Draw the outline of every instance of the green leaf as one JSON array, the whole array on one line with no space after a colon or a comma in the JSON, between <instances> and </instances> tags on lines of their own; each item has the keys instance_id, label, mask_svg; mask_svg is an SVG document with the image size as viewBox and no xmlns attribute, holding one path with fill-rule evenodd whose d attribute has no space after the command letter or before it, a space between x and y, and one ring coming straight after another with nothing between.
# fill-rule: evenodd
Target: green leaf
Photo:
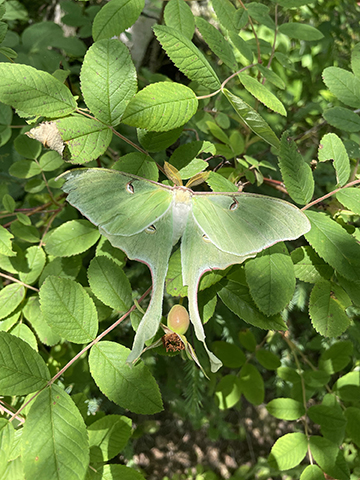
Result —
<instances>
[{"instance_id":1,"label":"green leaf","mask_svg":"<svg viewBox=\"0 0 360 480\"><path fill-rule=\"evenodd\" d=\"M241 397L241 393L240 380L237 376L233 375L224 375L216 386L215 395L216 402L220 410L225 410L231 408L236 405L239 401Z\"/></svg>"},{"instance_id":2,"label":"green leaf","mask_svg":"<svg viewBox=\"0 0 360 480\"><path fill-rule=\"evenodd\" d=\"M240 348L233 344L227 342L221 341L217 341L212 343L212 348L213 352L222 362L225 367L231 368L235 369L240 367L246 362L246 358L244 354Z\"/></svg>"},{"instance_id":3,"label":"green leaf","mask_svg":"<svg viewBox=\"0 0 360 480\"><path fill-rule=\"evenodd\" d=\"M0 87L0 101L15 108L24 112L28 115L51 117L63 117L76 110L76 102L69 89L47 72L41 71L27 65L4 63L0 63L0 76L2 80Z\"/></svg>"},{"instance_id":4,"label":"green leaf","mask_svg":"<svg viewBox=\"0 0 360 480\"><path fill-rule=\"evenodd\" d=\"M55 333L69 341L76 343L86 343L92 341L96 336L98 328L98 323L96 309L94 303L82 286L73 280L49 276L42 285L40 291L40 298L41 308L44 319Z\"/></svg>"},{"instance_id":5,"label":"green leaf","mask_svg":"<svg viewBox=\"0 0 360 480\"><path fill-rule=\"evenodd\" d=\"M14 143L15 150L21 155L29 159L37 159L40 154L41 150L41 145L37 142L24 134L20 134L15 138Z\"/></svg>"},{"instance_id":6,"label":"green leaf","mask_svg":"<svg viewBox=\"0 0 360 480\"><path fill-rule=\"evenodd\" d=\"M232 280L223 280L220 282L221 288L218 292L219 297L228 308L246 322L259 328L278 330L286 330L286 326L279 315L267 317L257 309L250 295L249 289L244 280L232 276Z\"/></svg>"},{"instance_id":7,"label":"green leaf","mask_svg":"<svg viewBox=\"0 0 360 480\"><path fill-rule=\"evenodd\" d=\"M191 40L194 34L195 28L195 21L194 16L188 4L183 0L170 0L166 5L164 11L164 20L166 25L170 27L178 29L183 35Z\"/></svg>"},{"instance_id":8,"label":"green leaf","mask_svg":"<svg viewBox=\"0 0 360 480\"><path fill-rule=\"evenodd\" d=\"M215 122L211 121L207 121L206 124L208 128L213 136L221 141L226 144L229 144L229 138L222 128L219 127Z\"/></svg>"},{"instance_id":9,"label":"green leaf","mask_svg":"<svg viewBox=\"0 0 360 480\"><path fill-rule=\"evenodd\" d=\"M39 163L42 170L46 172L57 170L59 168L63 165L63 161L62 158L58 152L54 151L50 151L43 154L40 158Z\"/></svg>"},{"instance_id":10,"label":"green leaf","mask_svg":"<svg viewBox=\"0 0 360 480\"><path fill-rule=\"evenodd\" d=\"M153 29L157 38L169 57L179 70L190 79L195 81L211 90L218 90L221 85L219 80L215 72L203 54L191 41L175 28L161 25L155 25Z\"/></svg>"},{"instance_id":11,"label":"green leaf","mask_svg":"<svg viewBox=\"0 0 360 480\"><path fill-rule=\"evenodd\" d=\"M360 215L360 188L345 188L341 190L336 194L337 200L341 203L348 209L357 215Z\"/></svg>"},{"instance_id":12,"label":"green leaf","mask_svg":"<svg viewBox=\"0 0 360 480\"><path fill-rule=\"evenodd\" d=\"M21 249L17 244L18 243L13 243L14 253L15 251L15 256L11 257L0 254L0 267L1 269L13 274L17 274L21 270L23 270L27 268L24 252Z\"/></svg>"},{"instance_id":13,"label":"green leaf","mask_svg":"<svg viewBox=\"0 0 360 480\"><path fill-rule=\"evenodd\" d=\"M360 108L360 80L353 73L337 67L328 67L323 72L323 78L324 82L329 89L340 101L349 106L355 108Z\"/></svg>"},{"instance_id":14,"label":"green leaf","mask_svg":"<svg viewBox=\"0 0 360 480\"><path fill-rule=\"evenodd\" d=\"M112 0L104 6L101 9L95 17L92 28L92 35L95 42L102 39L107 39L119 35L135 23L135 22L140 15L145 5L145 0Z\"/></svg>"},{"instance_id":15,"label":"green leaf","mask_svg":"<svg viewBox=\"0 0 360 480\"><path fill-rule=\"evenodd\" d=\"M56 344L61 340L60 336L53 332L46 322L44 321L42 313L38 296L31 296L28 300L23 310L23 313L26 319L28 320L35 331L41 342L48 346L52 346Z\"/></svg>"},{"instance_id":16,"label":"green leaf","mask_svg":"<svg viewBox=\"0 0 360 480\"><path fill-rule=\"evenodd\" d=\"M279 158L279 163L282 176L284 182L287 190L292 199L297 203L301 205L305 205L311 200L314 190L314 181L311 168L305 161L298 151L295 142L288 138L288 132L284 132L281 139L281 146Z\"/></svg>"},{"instance_id":17,"label":"green leaf","mask_svg":"<svg viewBox=\"0 0 360 480\"><path fill-rule=\"evenodd\" d=\"M233 51L230 45L226 40L219 30L218 30L204 19L201 17L196 17L196 25L201 34L205 41L208 45L211 50L220 60L232 70L236 71L238 67Z\"/></svg>"},{"instance_id":18,"label":"green leaf","mask_svg":"<svg viewBox=\"0 0 360 480\"><path fill-rule=\"evenodd\" d=\"M256 367L248 363L241 368L240 373L240 388L246 399L251 403L255 405L260 405L264 400L264 383L262 378L259 372Z\"/></svg>"},{"instance_id":19,"label":"green leaf","mask_svg":"<svg viewBox=\"0 0 360 480\"><path fill-rule=\"evenodd\" d=\"M10 166L9 171L10 175L19 178L30 178L41 173L41 169L38 163L31 160L19 160L21 161L16 161Z\"/></svg>"},{"instance_id":20,"label":"green leaf","mask_svg":"<svg viewBox=\"0 0 360 480\"><path fill-rule=\"evenodd\" d=\"M349 468L344 458L343 452L339 449L337 445L325 438L318 436L312 436L310 439L310 449L316 463L321 467L324 472L338 480L350 480Z\"/></svg>"},{"instance_id":21,"label":"green leaf","mask_svg":"<svg viewBox=\"0 0 360 480\"><path fill-rule=\"evenodd\" d=\"M250 63L252 63L253 59L253 52L250 47L244 39L234 31L229 31L229 36L231 41L235 47L246 60Z\"/></svg>"},{"instance_id":22,"label":"green leaf","mask_svg":"<svg viewBox=\"0 0 360 480\"><path fill-rule=\"evenodd\" d=\"M262 349L258 349L260 350L256 350L255 355L256 358L261 365L268 370L275 370L281 366L281 362L278 356L273 353L270 351Z\"/></svg>"},{"instance_id":23,"label":"green leaf","mask_svg":"<svg viewBox=\"0 0 360 480\"><path fill-rule=\"evenodd\" d=\"M294 264L295 277L304 282L315 283L324 279L329 279L333 273L333 269L319 257L313 249L308 245L300 247L291 252L291 258Z\"/></svg>"},{"instance_id":24,"label":"green leaf","mask_svg":"<svg viewBox=\"0 0 360 480\"><path fill-rule=\"evenodd\" d=\"M145 477L133 468L122 465L110 463L105 465L99 464L96 467L96 473L93 469L88 469L86 480L145 480Z\"/></svg>"},{"instance_id":25,"label":"green leaf","mask_svg":"<svg viewBox=\"0 0 360 480\"><path fill-rule=\"evenodd\" d=\"M324 474L322 470L316 465L308 465L302 472L300 476L300 480L323 480L324 478ZM289 2L292 0L288 0Z\"/></svg>"},{"instance_id":26,"label":"green leaf","mask_svg":"<svg viewBox=\"0 0 360 480\"><path fill-rule=\"evenodd\" d=\"M8 257L12 257L16 255L16 254L12 249L12 244L11 240L14 236L9 232L2 226L0 224L0 254Z\"/></svg>"},{"instance_id":27,"label":"green leaf","mask_svg":"<svg viewBox=\"0 0 360 480\"><path fill-rule=\"evenodd\" d=\"M125 112L122 120L125 124L158 132L171 130L183 125L196 113L198 102L194 93L191 89L183 85L169 82L161 82L149 85L135 95L129 103Z\"/></svg>"},{"instance_id":28,"label":"green leaf","mask_svg":"<svg viewBox=\"0 0 360 480\"><path fill-rule=\"evenodd\" d=\"M125 312L132 306L132 292L130 283L122 269L107 257L101 256L93 258L88 269L88 277L90 286L93 292L103 303L120 312Z\"/></svg>"},{"instance_id":29,"label":"green leaf","mask_svg":"<svg viewBox=\"0 0 360 480\"><path fill-rule=\"evenodd\" d=\"M57 120L56 124L62 139L66 146L64 152L64 158L72 163L81 164L88 162L97 158L105 152L111 142L112 136L112 131L105 125L94 119L76 115L63 119Z\"/></svg>"},{"instance_id":30,"label":"green leaf","mask_svg":"<svg viewBox=\"0 0 360 480\"><path fill-rule=\"evenodd\" d=\"M215 288L208 288L198 293L198 300L199 314L204 324L213 317L217 303L217 296Z\"/></svg>"},{"instance_id":31,"label":"green leaf","mask_svg":"<svg viewBox=\"0 0 360 480\"><path fill-rule=\"evenodd\" d=\"M277 87L283 90L286 88L285 82L283 81L284 80L269 68L267 68L262 65L258 64L257 67L265 79Z\"/></svg>"},{"instance_id":32,"label":"green leaf","mask_svg":"<svg viewBox=\"0 0 360 480\"><path fill-rule=\"evenodd\" d=\"M27 225L31 225L31 221L30 217L26 215L21 212L18 212L16 215L17 218L22 224Z\"/></svg>"},{"instance_id":33,"label":"green leaf","mask_svg":"<svg viewBox=\"0 0 360 480\"><path fill-rule=\"evenodd\" d=\"M11 335L12 335L21 339L28 343L35 351L38 351L38 347L37 340L34 334L28 326L22 323L18 323L11 331Z\"/></svg>"},{"instance_id":34,"label":"green leaf","mask_svg":"<svg viewBox=\"0 0 360 480\"><path fill-rule=\"evenodd\" d=\"M241 16L238 14L242 14L242 9L236 10L233 4L228 0L213 0L212 5L215 11L217 17L222 26L229 30L239 31L247 22L247 14L245 20L245 24L242 25Z\"/></svg>"},{"instance_id":35,"label":"green leaf","mask_svg":"<svg viewBox=\"0 0 360 480\"><path fill-rule=\"evenodd\" d=\"M263 85L258 81L247 74L243 73L239 73L238 76L241 82L249 93L250 93L258 100L270 109L284 116L288 116L285 108L281 101Z\"/></svg>"},{"instance_id":36,"label":"green leaf","mask_svg":"<svg viewBox=\"0 0 360 480\"><path fill-rule=\"evenodd\" d=\"M219 173L211 171L208 178L206 181L207 185L208 184L212 191L217 192L237 192L238 190L237 186Z\"/></svg>"},{"instance_id":37,"label":"green leaf","mask_svg":"<svg viewBox=\"0 0 360 480\"><path fill-rule=\"evenodd\" d=\"M0 478L5 479L4 473L7 468L7 463L10 459L12 449L14 440L15 432L13 425L2 417L0 420Z\"/></svg>"},{"instance_id":38,"label":"green leaf","mask_svg":"<svg viewBox=\"0 0 360 480\"><path fill-rule=\"evenodd\" d=\"M356 77L359 77L360 75L360 44L358 43L357 43L352 50L351 55L351 67Z\"/></svg>"},{"instance_id":39,"label":"green leaf","mask_svg":"<svg viewBox=\"0 0 360 480\"><path fill-rule=\"evenodd\" d=\"M324 162L332 159L334 163L334 167L336 171L337 181L341 186L345 185L349 178L350 174L350 163L348 155L344 145L340 138L336 134L330 133L323 136L320 143L318 153L318 158L320 162Z\"/></svg>"},{"instance_id":40,"label":"green leaf","mask_svg":"<svg viewBox=\"0 0 360 480\"><path fill-rule=\"evenodd\" d=\"M346 315L345 310L351 303L349 298L341 287L326 281L320 281L314 285L310 298L309 309L309 313L313 326L317 332L324 336L331 337L336 337L340 335L346 330L350 323L350 318Z\"/></svg>"},{"instance_id":41,"label":"green leaf","mask_svg":"<svg viewBox=\"0 0 360 480\"><path fill-rule=\"evenodd\" d=\"M360 409L355 407L349 406L345 411L345 416L347 420L346 433L356 445L360 448Z\"/></svg>"},{"instance_id":42,"label":"green leaf","mask_svg":"<svg viewBox=\"0 0 360 480\"><path fill-rule=\"evenodd\" d=\"M281 471L293 468L300 464L307 452L308 443L306 437L303 433L289 433L279 438L272 447L268 462L272 468L276 468Z\"/></svg>"},{"instance_id":43,"label":"green leaf","mask_svg":"<svg viewBox=\"0 0 360 480\"><path fill-rule=\"evenodd\" d=\"M277 375L283 380L290 383L295 384L299 383L301 381L301 377L300 376L295 369L288 367L281 367L277 369Z\"/></svg>"},{"instance_id":44,"label":"green leaf","mask_svg":"<svg viewBox=\"0 0 360 480\"><path fill-rule=\"evenodd\" d=\"M359 115L352 111L346 108L340 107L334 107L325 111L323 114L324 117L327 122L334 127L349 132L360 132L360 119Z\"/></svg>"},{"instance_id":45,"label":"green leaf","mask_svg":"<svg viewBox=\"0 0 360 480\"><path fill-rule=\"evenodd\" d=\"M337 278L341 287L344 289L349 296L352 301L356 306L360 306L360 282L358 281L353 281L345 278L338 274L337 273Z\"/></svg>"},{"instance_id":46,"label":"green leaf","mask_svg":"<svg viewBox=\"0 0 360 480\"><path fill-rule=\"evenodd\" d=\"M59 227L51 231L46 237L45 241L46 243L45 248L48 254L56 256L66 257L79 254L87 250L96 243L100 236L98 229L94 227L91 223L86 220L71 220L71 221L64 223Z\"/></svg>"},{"instance_id":47,"label":"green leaf","mask_svg":"<svg viewBox=\"0 0 360 480\"><path fill-rule=\"evenodd\" d=\"M0 319L7 317L11 313L15 310L25 297L25 287L18 283L13 283L8 285L0 290Z\"/></svg>"},{"instance_id":48,"label":"green leaf","mask_svg":"<svg viewBox=\"0 0 360 480\"><path fill-rule=\"evenodd\" d=\"M341 398L342 400L354 402L358 402L360 391L360 373L357 371L352 371L340 377L335 383L333 387L333 392Z\"/></svg>"},{"instance_id":49,"label":"green leaf","mask_svg":"<svg viewBox=\"0 0 360 480\"><path fill-rule=\"evenodd\" d=\"M8 194L6 194L2 197L1 201L3 205L3 206L7 212L13 213L15 209L16 205L16 203L12 196ZM1 230L5 228L1 226Z\"/></svg>"},{"instance_id":50,"label":"green leaf","mask_svg":"<svg viewBox=\"0 0 360 480\"><path fill-rule=\"evenodd\" d=\"M81 256L74 256L69 258L63 257L56 257L51 260L45 267L40 277L39 281L39 285L41 285L49 275L52 275L64 278L69 278L75 280L79 272L82 265Z\"/></svg>"},{"instance_id":51,"label":"green leaf","mask_svg":"<svg viewBox=\"0 0 360 480\"><path fill-rule=\"evenodd\" d=\"M303 376L305 384L310 387L319 388L324 386L328 383L330 379L330 375L327 372L319 370L315 370L309 369L311 370L306 370L303 372Z\"/></svg>"},{"instance_id":52,"label":"green leaf","mask_svg":"<svg viewBox=\"0 0 360 480\"><path fill-rule=\"evenodd\" d=\"M126 362L130 350L119 344L113 342L103 341L94 345L90 352L89 359L90 371L95 381L102 392L113 402L135 413L150 415L159 412L163 409L162 402L159 390L155 380L150 371L141 361L135 367L130 367Z\"/></svg>"},{"instance_id":53,"label":"green leaf","mask_svg":"<svg viewBox=\"0 0 360 480\"><path fill-rule=\"evenodd\" d=\"M193 141L179 146L170 157L169 162L172 165L178 170L183 173L191 162L193 160L204 152L208 152L214 146L210 142L198 141ZM181 174L181 178L189 178L191 177L186 177Z\"/></svg>"},{"instance_id":54,"label":"green leaf","mask_svg":"<svg viewBox=\"0 0 360 480\"><path fill-rule=\"evenodd\" d=\"M42 357L24 341L16 337L5 332L0 332L0 391L2 395L25 395L36 391L44 387L50 378L50 374L46 365Z\"/></svg>"},{"instance_id":55,"label":"green leaf","mask_svg":"<svg viewBox=\"0 0 360 480\"><path fill-rule=\"evenodd\" d=\"M231 92L224 88L223 91L224 94L237 113L244 124L257 135L265 141L276 148L280 148L280 143L274 132L261 116L238 96L232 94Z\"/></svg>"},{"instance_id":56,"label":"green leaf","mask_svg":"<svg viewBox=\"0 0 360 480\"><path fill-rule=\"evenodd\" d=\"M249 351L251 352L255 352L257 343L255 337L253 333L250 329L244 329L240 331L238 335L240 344Z\"/></svg>"},{"instance_id":57,"label":"green leaf","mask_svg":"<svg viewBox=\"0 0 360 480\"><path fill-rule=\"evenodd\" d=\"M199 173L203 172L208 167L208 163L205 161L201 159L193 159L189 164L180 170L179 171L180 177L182 180L189 179L198 174Z\"/></svg>"},{"instance_id":58,"label":"green leaf","mask_svg":"<svg viewBox=\"0 0 360 480\"><path fill-rule=\"evenodd\" d=\"M306 41L316 41L321 40L324 36L321 31L310 25L292 22L290 23L285 23L279 26L279 32L286 35L291 38Z\"/></svg>"},{"instance_id":59,"label":"green leaf","mask_svg":"<svg viewBox=\"0 0 360 480\"><path fill-rule=\"evenodd\" d=\"M260 25L264 25L270 29L275 30L276 26L273 20L269 14L269 7L260 3L252 2L246 4L247 12L250 17L258 22Z\"/></svg>"},{"instance_id":60,"label":"green leaf","mask_svg":"<svg viewBox=\"0 0 360 480\"><path fill-rule=\"evenodd\" d=\"M128 48L120 41L116 39L104 39L96 42L91 46L85 55L80 75L81 87L85 102L88 107L97 119L108 125L114 126L118 125L129 101L135 94L137 90L137 85L136 70L131 58Z\"/></svg>"},{"instance_id":61,"label":"green leaf","mask_svg":"<svg viewBox=\"0 0 360 480\"><path fill-rule=\"evenodd\" d=\"M137 136L140 143L143 147L145 149L150 153L154 152L158 152L166 149L170 146L173 145L180 136L183 130L182 126L178 128L164 132L151 132L147 130L143 129L137 129Z\"/></svg>"},{"instance_id":62,"label":"green leaf","mask_svg":"<svg viewBox=\"0 0 360 480\"><path fill-rule=\"evenodd\" d=\"M19 276L21 281L29 285L34 284L40 275L45 265L46 257L44 252L42 248L37 246L32 246L27 249L25 255L27 266L28 267L26 272L20 272Z\"/></svg>"},{"instance_id":63,"label":"green leaf","mask_svg":"<svg viewBox=\"0 0 360 480\"><path fill-rule=\"evenodd\" d=\"M290 398L276 398L268 403L266 407L269 413L275 417L279 419L288 420L288 421L297 420L305 414L305 409L302 403Z\"/></svg>"},{"instance_id":64,"label":"green leaf","mask_svg":"<svg viewBox=\"0 0 360 480\"><path fill-rule=\"evenodd\" d=\"M321 212L307 211L305 212L311 223L312 228L305 236L306 239L318 254L322 258L347 279L355 281L360 281L360 246L355 239L344 230L336 221L332 220L329 216Z\"/></svg>"},{"instance_id":65,"label":"green leaf","mask_svg":"<svg viewBox=\"0 0 360 480\"><path fill-rule=\"evenodd\" d=\"M101 463L109 460L121 452L127 443L131 435L132 431L131 425L132 423L130 419L124 416L110 414L92 423L88 428L90 452L90 459L91 463Z\"/></svg>"},{"instance_id":66,"label":"green leaf","mask_svg":"<svg viewBox=\"0 0 360 480\"><path fill-rule=\"evenodd\" d=\"M4 319L5 320L0 321L0 331L4 331L8 332L15 325L19 318L21 313L20 309L17 309L11 314Z\"/></svg>"},{"instance_id":67,"label":"green leaf","mask_svg":"<svg viewBox=\"0 0 360 480\"><path fill-rule=\"evenodd\" d=\"M150 156L140 152L132 152L123 156L116 162L113 164L112 168L120 171L129 173L152 180L156 181L158 180L159 172L156 163Z\"/></svg>"},{"instance_id":68,"label":"green leaf","mask_svg":"<svg viewBox=\"0 0 360 480\"><path fill-rule=\"evenodd\" d=\"M294 72L298 71L297 70L294 65L292 61L289 60L288 56L280 52L275 52L274 56L283 67L290 70Z\"/></svg>"},{"instance_id":69,"label":"green leaf","mask_svg":"<svg viewBox=\"0 0 360 480\"><path fill-rule=\"evenodd\" d=\"M342 370L349 364L351 360L351 356L353 352L353 343L350 341L338 341L326 350L322 354L319 361L319 368L325 371L329 374L333 374Z\"/></svg>"},{"instance_id":70,"label":"green leaf","mask_svg":"<svg viewBox=\"0 0 360 480\"><path fill-rule=\"evenodd\" d=\"M249 286L250 293L254 301L261 312L268 316L275 315L285 308L292 298L295 290L296 281L292 261L286 248L285 244L282 242L268 248L256 256L256 258L250 259L246 262L245 266L246 280Z\"/></svg>"},{"instance_id":71,"label":"green leaf","mask_svg":"<svg viewBox=\"0 0 360 480\"><path fill-rule=\"evenodd\" d=\"M85 477L89 461L89 444L85 425L79 411L67 393L57 385L53 385L38 395L31 407L26 420L21 441L22 445L22 457L25 477L40 480L78 480Z\"/></svg>"},{"instance_id":72,"label":"green leaf","mask_svg":"<svg viewBox=\"0 0 360 480\"><path fill-rule=\"evenodd\" d=\"M313 422L320 425L322 435L331 441L340 446L344 440L346 423L346 419L340 406L338 403L331 405L314 405L308 408L307 414Z\"/></svg>"}]
</instances>

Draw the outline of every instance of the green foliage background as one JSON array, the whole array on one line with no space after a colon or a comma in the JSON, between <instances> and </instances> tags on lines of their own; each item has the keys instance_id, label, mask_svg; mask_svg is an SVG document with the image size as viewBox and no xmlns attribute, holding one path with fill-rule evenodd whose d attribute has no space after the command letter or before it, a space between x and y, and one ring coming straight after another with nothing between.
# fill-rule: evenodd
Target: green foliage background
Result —
<instances>
[{"instance_id":1,"label":"green foliage background","mask_svg":"<svg viewBox=\"0 0 360 480\"><path fill-rule=\"evenodd\" d=\"M280 434L272 430L265 449L257 445L255 458L245 449L244 457L233 456L232 478L324 478L324 473L338 480L359 479L360 384L359 363L360 253L359 132L360 84L359 7L353 1L291 0L252 2L221 0L202 2L121 0L106 3L65 1L53 6L52 2L0 1L0 282L0 410L0 478L5 480L38 479L151 479L155 465L142 469L134 461L139 441L168 419L185 421L189 431L205 431L208 442L245 442L244 410L251 405L254 419L265 404L269 425L275 418L287 423ZM297 241L278 244L237 266L204 275L199 285L199 307L210 346L225 366L211 375L205 353L190 331L188 337L210 381L185 354L167 354L162 347L147 351L133 370L125 364L136 328L147 305L152 278L146 265L129 261L65 200L60 173L74 166L113 168L157 181L166 181L162 167L167 160L185 180L206 170L211 172L203 188L221 192L243 190L287 199L303 209L311 222L311 231ZM175 303L186 303L186 288L182 285L179 250L175 250L170 260L164 302L165 314ZM220 469L199 465L168 474L172 478L223 478ZM138 36L150 17L154 24L147 41ZM144 42L143 55L138 59L134 49ZM34 133L25 135L40 122L49 122Z\"/></svg>"}]
</instances>

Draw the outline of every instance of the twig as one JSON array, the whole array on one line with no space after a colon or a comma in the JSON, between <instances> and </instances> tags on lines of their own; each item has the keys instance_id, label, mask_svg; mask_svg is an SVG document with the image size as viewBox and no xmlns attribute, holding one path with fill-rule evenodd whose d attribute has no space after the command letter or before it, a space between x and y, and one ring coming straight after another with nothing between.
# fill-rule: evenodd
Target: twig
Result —
<instances>
[{"instance_id":1,"label":"twig","mask_svg":"<svg viewBox=\"0 0 360 480\"><path fill-rule=\"evenodd\" d=\"M1 273L0 272L0 276L7 279L20 284L29 289L33 290L37 292L40 290L27 284L15 278L5 274Z\"/></svg>"},{"instance_id":2,"label":"twig","mask_svg":"<svg viewBox=\"0 0 360 480\"><path fill-rule=\"evenodd\" d=\"M308 209L314 205L315 205L318 203L319 203L327 198L328 198L340 191L344 189L360 183L360 179L358 180L353 181L342 187L340 187L325 195L311 202L307 205L301 209L303 211Z\"/></svg>"}]
</instances>

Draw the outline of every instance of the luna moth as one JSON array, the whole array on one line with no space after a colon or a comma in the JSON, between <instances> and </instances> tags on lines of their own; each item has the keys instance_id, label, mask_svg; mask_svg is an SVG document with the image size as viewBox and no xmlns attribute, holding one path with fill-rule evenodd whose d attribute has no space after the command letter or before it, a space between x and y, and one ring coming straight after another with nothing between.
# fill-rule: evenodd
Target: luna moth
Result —
<instances>
[{"instance_id":1,"label":"luna moth","mask_svg":"<svg viewBox=\"0 0 360 480\"><path fill-rule=\"evenodd\" d=\"M295 239L310 230L310 224L306 216L297 207L280 199L254 194L238 192L234 193L196 192L188 187L197 183L195 176L185 187L179 182L172 187L116 170L94 168L72 170L63 174L66 181L62 188L68 194L67 201L89 219L112 244L125 252L128 258L147 264L152 274L152 292L150 302L136 332L131 353L126 361L131 364L136 361L141 354L144 344L156 334L162 315L162 305L165 279L173 246L180 240L183 284L188 286L188 306L190 317L198 340L202 342L209 356L212 371L216 372L221 366L221 361L207 348L203 326L198 310L197 293L199 281L204 272L214 269L223 269L234 264L240 264L264 249L280 241Z\"/></svg>"}]
</instances>

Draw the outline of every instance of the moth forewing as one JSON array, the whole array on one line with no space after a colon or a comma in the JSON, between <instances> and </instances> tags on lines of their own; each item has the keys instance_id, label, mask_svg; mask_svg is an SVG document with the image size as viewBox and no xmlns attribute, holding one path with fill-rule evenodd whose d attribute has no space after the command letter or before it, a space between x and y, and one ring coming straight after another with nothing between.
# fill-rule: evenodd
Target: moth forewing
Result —
<instances>
[{"instance_id":1,"label":"moth forewing","mask_svg":"<svg viewBox=\"0 0 360 480\"><path fill-rule=\"evenodd\" d=\"M172 199L172 189L158 183L115 170L95 168L91 169L75 169L61 175L66 181L62 188L68 194L67 201L76 208L95 225L101 227L105 235L133 235L139 233L151 225L164 215L170 207Z\"/></svg>"}]
</instances>

